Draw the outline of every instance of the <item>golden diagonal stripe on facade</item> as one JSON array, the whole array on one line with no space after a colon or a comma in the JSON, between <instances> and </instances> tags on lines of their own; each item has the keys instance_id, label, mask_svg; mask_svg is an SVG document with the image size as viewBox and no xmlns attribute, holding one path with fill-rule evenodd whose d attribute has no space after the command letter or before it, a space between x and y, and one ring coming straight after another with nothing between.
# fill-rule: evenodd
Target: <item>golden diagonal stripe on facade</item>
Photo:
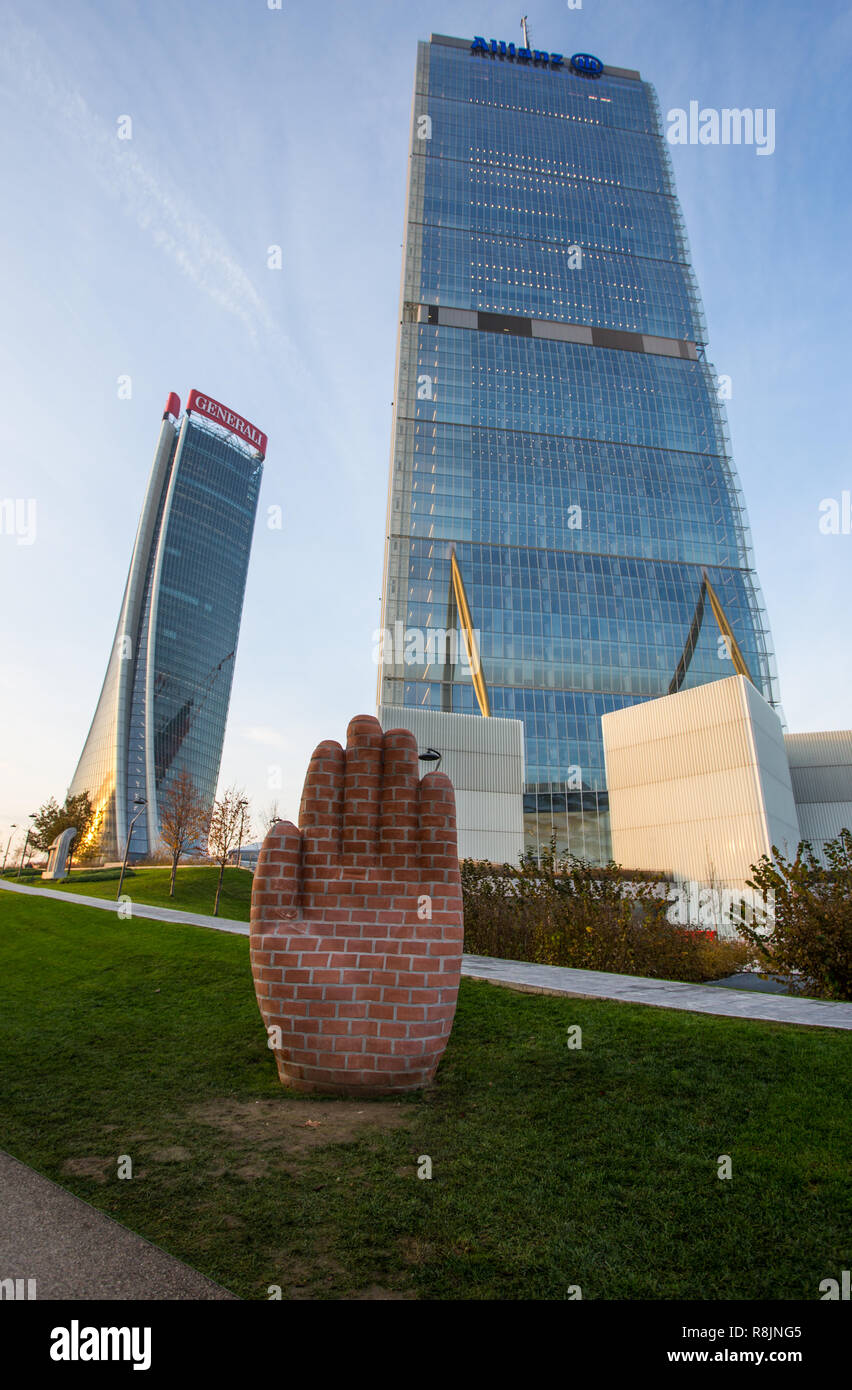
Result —
<instances>
[{"instance_id":1,"label":"golden diagonal stripe on facade","mask_svg":"<svg viewBox=\"0 0 852 1390\"><path fill-rule=\"evenodd\" d=\"M465 589L461 573L454 549L451 553L451 577L453 590L461 624L462 635L472 675L472 681L482 717L491 717L490 704L486 685L482 674L480 657Z\"/></svg>"},{"instance_id":2,"label":"golden diagonal stripe on facade","mask_svg":"<svg viewBox=\"0 0 852 1390\"><path fill-rule=\"evenodd\" d=\"M737 673L745 677L757 688L724 610L723 606L705 570L698 600L686 642L669 689L670 694L678 692L681 688L691 661L703 623L705 611L705 596L709 598L712 611L720 632L728 644L732 661Z\"/></svg>"},{"instance_id":3,"label":"golden diagonal stripe on facade","mask_svg":"<svg viewBox=\"0 0 852 1390\"><path fill-rule=\"evenodd\" d=\"M737 673L745 677L754 685L753 679L741 650L737 642L720 601L705 572L704 582L714 615L721 633L726 639L730 645L732 659Z\"/></svg>"}]
</instances>

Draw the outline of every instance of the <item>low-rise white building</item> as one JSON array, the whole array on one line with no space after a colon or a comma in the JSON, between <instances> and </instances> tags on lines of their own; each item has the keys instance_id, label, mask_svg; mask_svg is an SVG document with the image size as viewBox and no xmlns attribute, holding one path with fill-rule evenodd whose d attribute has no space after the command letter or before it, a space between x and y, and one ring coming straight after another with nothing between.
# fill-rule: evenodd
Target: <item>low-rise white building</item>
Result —
<instances>
[{"instance_id":1,"label":"low-rise white building","mask_svg":"<svg viewBox=\"0 0 852 1390\"><path fill-rule=\"evenodd\" d=\"M516 865L524 847L523 806L524 778L524 726L520 720L450 713L419 707L380 705L376 714L384 730L403 727L414 732L420 754L431 747L442 754L440 770L449 776L455 790L459 857ZM434 764L422 763L423 773L434 770Z\"/></svg>"},{"instance_id":2,"label":"low-rise white building","mask_svg":"<svg viewBox=\"0 0 852 1390\"><path fill-rule=\"evenodd\" d=\"M784 735L802 840L810 842L817 855L822 858L825 841L836 839L843 828L852 831L852 730L791 734Z\"/></svg>"},{"instance_id":3,"label":"low-rise white building","mask_svg":"<svg viewBox=\"0 0 852 1390\"><path fill-rule=\"evenodd\" d=\"M751 879L751 867L775 845L786 854L795 856L800 834L782 727L777 714L745 677L737 675L604 715L602 721L614 860L626 868L658 871L682 880L739 890Z\"/></svg>"}]
</instances>

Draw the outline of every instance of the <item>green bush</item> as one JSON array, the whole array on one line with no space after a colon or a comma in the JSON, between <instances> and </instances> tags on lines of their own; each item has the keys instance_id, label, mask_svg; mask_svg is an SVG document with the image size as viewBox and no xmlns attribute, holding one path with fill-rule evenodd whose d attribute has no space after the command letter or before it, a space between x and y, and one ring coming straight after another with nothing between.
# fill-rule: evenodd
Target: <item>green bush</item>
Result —
<instances>
[{"instance_id":1,"label":"green bush","mask_svg":"<svg viewBox=\"0 0 852 1390\"><path fill-rule=\"evenodd\" d=\"M737 928L757 950L769 971L783 977L791 991L829 1000L852 1000L852 832L844 828L838 838L825 844L826 865L821 864L808 841L799 844L795 860L789 861L773 845L771 858L764 855L754 869L750 886L767 896L774 893L774 910L764 931L744 923Z\"/></svg>"},{"instance_id":2,"label":"green bush","mask_svg":"<svg viewBox=\"0 0 852 1390\"><path fill-rule=\"evenodd\" d=\"M121 870L117 868L109 869L96 869L81 871L75 871L69 875L68 882L76 883L89 881L94 882L118 880L121 875ZM125 871L124 876L125 880L134 877L134 870L129 867Z\"/></svg>"},{"instance_id":3,"label":"green bush","mask_svg":"<svg viewBox=\"0 0 852 1390\"><path fill-rule=\"evenodd\" d=\"M745 942L716 940L713 933L685 930L666 921L670 903L655 892L656 877L632 876L613 863L601 868L569 855L557 856L552 846L538 859L529 852L517 868L465 860L462 865L465 924L465 950L469 953L553 965L694 982L721 978L744 968L753 958L753 949Z\"/></svg>"}]
</instances>

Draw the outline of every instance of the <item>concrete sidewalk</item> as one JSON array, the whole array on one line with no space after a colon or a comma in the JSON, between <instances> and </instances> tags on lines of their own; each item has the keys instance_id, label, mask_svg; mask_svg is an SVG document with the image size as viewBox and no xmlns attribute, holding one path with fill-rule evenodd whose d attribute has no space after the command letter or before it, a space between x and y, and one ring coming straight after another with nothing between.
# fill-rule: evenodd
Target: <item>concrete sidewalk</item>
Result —
<instances>
[{"instance_id":1,"label":"concrete sidewalk","mask_svg":"<svg viewBox=\"0 0 852 1390\"><path fill-rule=\"evenodd\" d=\"M576 997L606 999L728 1017L788 1023L804 1026L852 1029L852 1003L819 1001L733 988L720 989L717 985L692 984L467 955L463 956L462 975L528 991ZM249 935L249 924L178 910L133 903L134 916L245 935ZM0 888L78 903L115 913L116 902L61 891L26 887L0 880Z\"/></svg>"},{"instance_id":2,"label":"concrete sidewalk","mask_svg":"<svg viewBox=\"0 0 852 1390\"><path fill-rule=\"evenodd\" d=\"M4 1213L0 1229L0 1280L18 1280L16 1296L41 1300L233 1300L236 1296L4 1152L0 1150L0 1209Z\"/></svg>"},{"instance_id":3,"label":"concrete sidewalk","mask_svg":"<svg viewBox=\"0 0 852 1390\"><path fill-rule=\"evenodd\" d=\"M721 989L712 985L694 984L465 955L463 959L463 975L508 986L524 991L584 998L599 998L721 1016L796 1024L805 1026L852 1029L852 1003L820 1001L761 993L750 990Z\"/></svg>"}]
</instances>

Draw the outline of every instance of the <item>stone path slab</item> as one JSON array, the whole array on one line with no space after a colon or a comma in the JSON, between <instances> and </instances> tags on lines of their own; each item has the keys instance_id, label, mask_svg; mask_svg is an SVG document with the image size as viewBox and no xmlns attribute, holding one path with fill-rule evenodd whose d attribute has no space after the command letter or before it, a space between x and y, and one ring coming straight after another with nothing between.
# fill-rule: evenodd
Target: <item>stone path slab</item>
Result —
<instances>
[{"instance_id":1,"label":"stone path slab","mask_svg":"<svg viewBox=\"0 0 852 1390\"><path fill-rule=\"evenodd\" d=\"M617 974L557 967L466 955L462 972L469 977L511 986L520 990L587 998L601 998L715 1015L834 1028L852 1029L852 1004L792 998L747 991L720 990L711 985L693 984Z\"/></svg>"},{"instance_id":2,"label":"stone path slab","mask_svg":"<svg viewBox=\"0 0 852 1390\"><path fill-rule=\"evenodd\" d=\"M722 1016L797 1024L807 1026L852 1029L852 1003L819 1001L733 988L720 989L717 985L690 984L610 973L574 969L467 955L463 956L462 975L528 991L576 997L608 999ZM160 921L192 925L248 936L249 924L206 915L134 903L133 915ZM27 887L0 880L0 888L82 904L115 913L116 902L54 890Z\"/></svg>"},{"instance_id":3,"label":"stone path slab","mask_svg":"<svg viewBox=\"0 0 852 1390\"><path fill-rule=\"evenodd\" d=\"M0 1280L17 1280L16 1293L39 1300L233 1300L236 1296L4 1152L0 1150Z\"/></svg>"}]
</instances>

